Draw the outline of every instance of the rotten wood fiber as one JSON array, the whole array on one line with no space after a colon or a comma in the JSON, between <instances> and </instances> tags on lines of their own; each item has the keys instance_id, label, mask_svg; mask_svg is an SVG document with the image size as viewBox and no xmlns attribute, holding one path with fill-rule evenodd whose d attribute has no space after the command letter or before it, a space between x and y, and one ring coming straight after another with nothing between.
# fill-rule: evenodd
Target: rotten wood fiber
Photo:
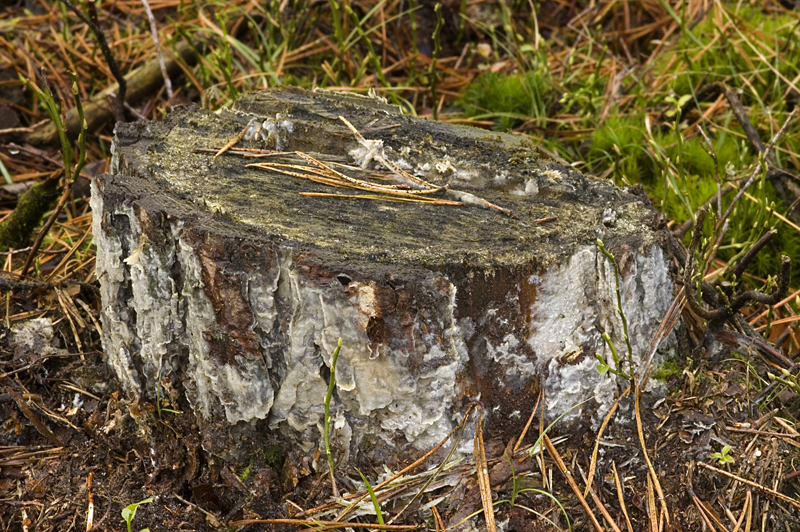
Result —
<instances>
[{"instance_id":1,"label":"rotten wood fiber","mask_svg":"<svg viewBox=\"0 0 800 532\"><path fill-rule=\"evenodd\" d=\"M663 223L639 189L618 189L608 182L581 174L562 161L548 158L525 138L414 118L383 102L359 96L285 88L248 95L225 113L186 107L170 114L164 122L118 124L112 175L99 176L93 183L94 237L98 247L97 270L102 292L104 348L128 394L154 398L157 385L167 379L205 423L203 446L222 455L240 452L224 422L254 421L259 430L280 431L282 442L299 455L321 445L322 405L337 337L343 339L331 409L337 452L345 463L352 454L392 462L434 447L472 401L481 401L487 414L486 430L505 439L518 434L534 405L540 384L545 387L549 414L558 414L593 396L571 415L603 415L614 401L615 379L596 372L594 352L607 353L601 332L609 332L618 347L624 345L617 311L614 272L595 248L599 237L616 256L622 270L623 294L635 351L644 353L673 295L662 246ZM388 180L386 169L367 159L365 147L339 117L343 116L368 141L382 141L383 157L420 179L513 210L516 219L474 201L462 206L391 202L375 199L308 197L301 193L342 193L337 188L279 172L250 167L241 152L213 155L250 125L260 124L259 140L242 139L237 148L301 152L348 175Z\"/></svg>"}]
</instances>

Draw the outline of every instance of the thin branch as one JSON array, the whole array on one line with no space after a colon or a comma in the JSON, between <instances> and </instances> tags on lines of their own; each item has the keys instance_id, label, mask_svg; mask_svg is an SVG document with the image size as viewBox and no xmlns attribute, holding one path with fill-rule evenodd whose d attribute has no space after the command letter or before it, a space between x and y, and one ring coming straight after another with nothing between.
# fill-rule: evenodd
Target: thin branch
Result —
<instances>
[{"instance_id":1,"label":"thin branch","mask_svg":"<svg viewBox=\"0 0 800 532\"><path fill-rule=\"evenodd\" d=\"M66 203L72 190L70 186L67 185L56 206L42 228L33 244L24 264L21 272L21 276L24 277L27 273L38 250L43 240L54 223L60 212Z\"/></svg>"},{"instance_id":2,"label":"thin branch","mask_svg":"<svg viewBox=\"0 0 800 532\"><path fill-rule=\"evenodd\" d=\"M784 134L797 109L795 107L786 119L783 125L773 138L770 143L761 154L759 161L754 170L751 176L748 180L741 188L728 207L724 214L717 223L717 228L719 228L729 216L735 206L748 188L752 185L756 178L760 173L764 161L769 161L771 151L775 144Z\"/></svg>"},{"instance_id":3,"label":"thin branch","mask_svg":"<svg viewBox=\"0 0 800 532\"><path fill-rule=\"evenodd\" d=\"M142 4L144 5L149 23L157 57L164 81L164 82L169 104L171 107L173 99L173 94L171 82L164 59L158 36L158 30L155 19L149 4L148 0L141 0Z\"/></svg>"},{"instance_id":4,"label":"thin branch","mask_svg":"<svg viewBox=\"0 0 800 532\"><path fill-rule=\"evenodd\" d=\"M776 230L770 230L761 237L745 254L734 269L732 273L737 279L741 279L742 276L747 266L755 256L766 244L770 242L773 237L777 232Z\"/></svg>"},{"instance_id":5,"label":"thin branch","mask_svg":"<svg viewBox=\"0 0 800 532\"><path fill-rule=\"evenodd\" d=\"M714 174L717 186L717 192L716 196L717 204L717 213L718 217L722 217L722 207L721 200L722 196L721 187L721 181L719 175L718 158L711 142L709 138L701 126L697 126L708 148L707 152L714 162Z\"/></svg>"},{"instance_id":6,"label":"thin branch","mask_svg":"<svg viewBox=\"0 0 800 532\"><path fill-rule=\"evenodd\" d=\"M684 270L684 285L686 292L686 299L691 309L694 313L707 320L715 319L721 316L725 311L725 307L712 311L706 310L700 306L696 299L696 292L693 285L692 274L694 267L694 259L695 253L699 245L700 239L703 233L703 225L708 209L705 207L700 209L696 215L696 220L694 233L688 250L686 256L686 260Z\"/></svg>"},{"instance_id":7,"label":"thin branch","mask_svg":"<svg viewBox=\"0 0 800 532\"><path fill-rule=\"evenodd\" d=\"M777 168L774 156L771 152L774 145L785 132L787 126L796 111L792 111L787 118L783 126L773 138L769 145L766 147L749 119L735 91L722 83L715 83L705 87L698 92L696 99L689 100L680 113L684 116L696 105L696 101L709 99L721 93L725 95L740 125L745 132L748 139L756 150L763 155L763 160L773 167L769 172L768 178L774 170L784 171ZM762 161L760 160L750 179L743 179L739 181L740 189L723 217L720 208L718 227L723 223L746 189L750 186L761 170ZM716 198L719 206L721 206L721 197L733 190L729 184L720 189L718 184L718 190L716 195L708 199L704 206L710 205ZM673 233L677 238L681 238L692 226L693 220L689 219L678 227ZM698 128L710 148L710 141L702 128ZM709 155L715 160L715 173L718 173L717 160L712 151Z\"/></svg>"},{"instance_id":8,"label":"thin branch","mask_svg":"<svg viewBox=\"0 0 800 532\"><path fill-rule=\"evenodd\" d=\"M736 312L749 302L754 301L766 305L774 305L781 299L788 289L791 272L791 259L785 255L781 257L781 265L778 277L777 285L772 294L767 294L753 290L749 290L741 293L737 297L731 304L731 308L732 314Z\"/></svg>"},{"instance_id":9,"label":"thin branch","mask_svg":"<svg viewBox=\"0 0 800 532\"><path fill-rule=\"evenodd\" d=\"M108 45L103 32L99 27L79 10L68 0L59 0L78 16L93 32L97 40L102 53L111 71L119 86L115 101L115 117L117 122L122 122L125 120L124 109L125 95L127 86L126 81L120 70L118 65Z\"/></svg>"}]
</instances>

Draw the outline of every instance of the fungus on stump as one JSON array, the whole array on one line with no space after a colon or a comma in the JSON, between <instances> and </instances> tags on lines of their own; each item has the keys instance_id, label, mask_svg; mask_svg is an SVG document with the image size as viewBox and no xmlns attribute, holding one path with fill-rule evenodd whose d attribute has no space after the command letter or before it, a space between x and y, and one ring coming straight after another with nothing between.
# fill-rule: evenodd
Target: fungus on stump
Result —
<instances>
[{"instance_id":1,"label":"fungus on stump","mask_svg":"<svg viewBox=\"0 0 800 532\"><path fill-rule=\"evenodd\" d=\"M504 438L517 434L544 386L547 416L554 416L595 395L572 414L598 418L612 405L616 387L613 376L597 372L595 352L611 358L600 333L609 332L622 356L627 356L616 306L614 270L595 246L599 237L616 256L622 272L622 294L636 358L644 352L673 295L657 214L640 191L620 189L544 155L525 138L415 118L375 98L284 88L248 95L220 114L192 107L174 111L162 122L117 124L112 175L99 176L93 184L94 235L103 302L103 339L106 356L130 396L154 398L160 381L180 391L206 426L258 427L305 451L318 448L332 352L342 337L332 411L334 438L345 455L411 457L434 446L448 433L470 402L479 401L485 408L487 432ZM413 189L425 187L401 177L408 174L433 185L449 187L428 196L463 203L390 201L384 193L339 188L304 179L328 172L308 158L247 158L232 150L214 159L214 152L246 128L249 132L236 147L304 153L334 171L379 183L398 182ZM306 193L367 194L368 199L300 195ZM209 431L203 445L214 449L217 432ZM512 211L514 216L486 206L487 202ZM266 169L247 164L279 161ZM361 141L340 116L364 136Z\"/></svg>"}]
</instances>

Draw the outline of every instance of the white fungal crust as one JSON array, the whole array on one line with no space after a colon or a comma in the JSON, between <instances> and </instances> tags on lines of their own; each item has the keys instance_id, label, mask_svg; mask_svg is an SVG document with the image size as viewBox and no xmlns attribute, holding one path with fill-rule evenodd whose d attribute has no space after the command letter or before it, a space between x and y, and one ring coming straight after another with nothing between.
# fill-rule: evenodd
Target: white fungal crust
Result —
<instances>
[{"instance_id":1,"label":"white fungal crust","mask_svg":"<svg viewBox=\"0 0 800 532\"><path fill-rule=\"evenodd\" d=\"M234 339L221 327L212 302L206 294L202 263L203 259L191 245L181 239L178 243L178 256L184 272L183 288L180 296L184 314L189 361L187 373L193 386L187 392L187 396L195 409L207 419L212 418L215 410L221 406L229 423L267 418L273 402L273 390L265 362L261 360L250 360L237 352L232 356L233 360L221 360L212 353L211 343L233 343Z\"/></svg>"},{"instance_id":2,"label":"white fungal crust","mask_svg":"<svg viewBox=\"0 0 800 532\"><path fill-rule=\"evenodd\" d=\"M15 360L24 361L31 361L58 351L52 345L54 337L53 324L51 318L35 318L21 323L12 327L12 334L9 343L13 350Z\"/></svg>"},{"instance_id":3,"label":"white fungal crust","mask_svg":"<svg viewBox=\"0 0 800 532\"><path fill-rule=\"evenodd\" d=\"M595 353L611 358L600 334L608 331L624 361L627 357L616 305L614 271L593 244L601 236L615 253L621 269L623 307L628 317L635 359L644 352L673 295L666 261L659 246L654 212L635 195L584 175L525 146L517 139L398 116L388 106L359 98L354 109L343 94L326 104L325 93L311 95L288 89L239 101L243 116L225 117L206 111L173 116L162 123L119 125L111 176L99 176L92 185L97 267L103 301L103 341L107 357L130 397L155 399L160 377L185 395L205 431L204 446L214 444L215 434L267 430L279 441L309 454L321 445L326 397L337 338L343 339L330 410L338 452L410 457L439 443L471 401L480 401L487 415L487 429L504 438L518 435L517 419L525 420L538 399L531 391L543 385L550 420L590 398L571 415L604 417L618 388L614 378L597 372ZM221 145L233 132L263 147L323 155L338 163L349 153L359 165L394 174L398 183L458 200L520 216L501 216L488 210L306 195L325 188L280 173L264 173L232 153L219 157L197 154L197 148ZM462 447L472 452L468 429ZM383 139L367 140L359 130Z\"/></svg>"},{"instance_id":4,"label":"white fungal crust","mask_svg":"<svg viewBox=\"0 0 800 532\"><path fill-rule=\"evenodd\" d=\"M136 218L132 204L115 212L111 221L98 189L93 200L97 213L98 270L107 306L103 311L104 343L109 360L132 398L144 394L153 399L159 377L179 375L191 406L203 418L211 421L222 414L229 423L269 418L270 426L293 436L305 449L318 446L327 382L320 370L330 367L337 338L344 340L336 369L337 393L330 408L341 428L335 432L344 450L355 445L353 423L359 424L358 439L399 434L417 449L426 449L440 441L452 427L450 412L458 393L457 378L468 360L466 345L454 318L456 288L443 277L432 275L415 288L415 296L429 301L412 323L403 325L410 340L395 346L371 342L367 330L372 320L382 316L376 281L351 281L346 287L333 276L322 284L296 263L292 249L278 249L272 262L249 268L238 291L252 316L248 329L258 334L259 357L249 358L234 349L221 358L219 344L231 341L232 331L226 329L227 315L221 314L207 293L223 288L209 286L213 268L227 268L214 262L196 237L188 238L182 222L169 221L156 230L154 219L143 223L144 210ZM114 226L128 229L124 247L115 237ZM157 248L151 241L148 231L159 232Z\"/></svg>"},{"instance_id":5,"label":"white fungal crust","mask_svg":"<svg viewBox=\"0 0 800 532\"><path fill-rule=\"evenodd\" d=\"M379 161L384 156L383 151L383 140L364 140L363 143L349 152L350 155L354 160L362 169L366 169L373 160Z\"/></svg>"},{"instance_id":6,"label":"white fungal crust","mask_svg":"<svg viewBox=\"0 0 800 532\"><path fill-rule=\"evenodd\" d=\"M332 412L347 412L346 419L355 420L360 426L359 439L371 434L382 436L400 431L408 442L421 450L433 444L450 430L449 411L456 396L456 373L466 359L465 347L458 340L452 314L455 289L448 283L446 288L433 288L441 279L432 281L426 290L439 295L438 309L442 310L442 322L434 326L445 330L442 347L437 339L423 336L425 323L414 323L412 333L422 341L411 346L412 351L380 346L375 357L366 332L368 321L377 315L373 283L350 282L345 293L337 280L319 287L309 281L288 257L283 256L277 298L289 304L288 338L283 364L288 369L276 396L269 423L277 429L285 424L314 441L319 435L315 429L322 423L322 410L327 384L319 374L322 363L329 369L337 338L342 338L343 345L335 371L339 401L333 400ZM428 369L414 372L408 361L421 356L426 360ZM344 448L350 448L352 441L341 441ZM344 432L336 436L343 440Z\"/></svg>"},{"instance_id":7,"label":"white fungal crust","mask_svg":"<svg viewBox=\"0 0 800 532\"><path fill-rule=\"evenodd\" d=\"M124 258L122 244L112 220L116 213L106 211L98 180L92 180L91 185L92 194L90 203L93 214L93 242L97 246L96 265L96 276L100 281L101 302L104 306L100 316L102 325L104 351L109 363L115 371L124 388L129 394L135 396L141 394L141 386L138 373L133 363L132 349L138 350L137 339L130 326L133 321L128 307L129 297L123 288L130 283L130 277L123 265Z\"/></svg>"},{"instance_id":8,"label":"white fungal crust","mask_svg":"<svg viewBox=\"0 0 800 532\"><path fill-rule=\"evenodd\" d=\"M608 363L613 364L612 354L600 334L608 332L622 361L622 369L629 373L627 349L621 319L617 311L616 286L614 269L606 258L596 248L587 246L577 251L565 264L553 268L537 281L538 297L531 311L531 328L527 342L536 351L539 370L547 376L545 383L548 415L554 418L593 396L598 405L593 421L598 424L610 409L616 397L616 378L610 373L602 374L598 371L595 353L600 353ZM635 363L639 363L656 329L672 300L673 284L669 278L666 257L657 245L645 250L629 250L627 254L618 253L616 258L622 269L621 294L628 325ZM578 408L565 416L565 422L578 415L582 410Z\"/></svg>"},{"instance_id":9,"label":"white fungal crust","mask_svg":"<svg viewBox=\"0 0 800 532\"><path fill-rule=\"evenodd\" d=\"M510 323L508 311L488 306L472 317L457 319L457 287L433 271L406 288L408 294L390 294L389 301L404 297L416 302L401 327L398 315L390 337L375 341L369 328L386 317L387 286L373 279L350 279L315 265L299 264L295 249L279 246L239 263L237 257L214 255L210 242L217 238L195 227L190 235L183 220L161 218L124 201L109 209L104 201L101 179L92 183L97 267L103 298L103 339L107 358L130 395L154 398L159 377L179 375L189 402L200 416L210 421L222 416L230 423L263 419L308 450L319 446L328 376L337 339L344 341L336 369L336 392L330 407L339 429L334 435L342 449L355 449L364 438L392 439L398 435L416 449L430 449L453 427L452 415L457 398L475 392L471 364L490 369L484 401L492 401L491 394L518 394L543 374L548 414L553 418L593 396L594 420L599 422L613 403L616 387L614 377L596 371L595 351L611 359L600 332L608 331L623 359L628 359L616 305L614 270L594 247L581 247L563 264L523 278L505 301L525 317L522 322ZM622 296L632 339L635 360L639 360L671 299L672 287L662 250L652 243L647 249L624 250L616 255L622 270ZM492 415L509 416L520 408L509 403ZM528 307L519 299L524 289L537 294ZM566 420L584 411L577 408Z\"/></svg>"},{"instance_id":10,"label":"white fungal crust","mask_svg":"<svg viewBox=\"0 0 800 532\"><path fill-rule=\"evenodd\" d=\"M274 149L278 151L284 150L288 144L286 136L292 133L294 129L293 123L278 112L274 118L268 118L262 121L257 117L253 117L247 125L243 138L245 140L261 140L269 146L274 145Z\"/></svg>"}]
</instances>

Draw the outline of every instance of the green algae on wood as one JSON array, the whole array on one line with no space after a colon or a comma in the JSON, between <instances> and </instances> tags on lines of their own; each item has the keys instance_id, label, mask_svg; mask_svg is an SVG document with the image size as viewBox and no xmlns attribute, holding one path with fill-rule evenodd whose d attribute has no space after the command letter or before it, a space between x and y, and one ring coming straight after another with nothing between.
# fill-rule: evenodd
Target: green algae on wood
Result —
<instances>
[{"instance_id":1,"label":"green algae on wood","mask_svg":"<svg viewBox=\"0 0 800 532\"><path fill-rule=\"evenodd\" d=\"M58 199L60 175L34 185L21 196L16 207L9 217L0 224L0 252L5 252L12 248L19 249L28 245L31 235L36 227L40 224L45 214L52 209Z\"/></svg>"},{"instance_id":2,"label":"green algae on wood","mask_svg":"<svg viewBox=\"0 0 800 532\"><path fill-rule=\"evenodd\" d=\"M606 182L580 174L564 162L546 158L523 137L499 134L462 126L415 119L398 113L397 107L354 95L332 100L327 94L286 89L248 95L236 103L232 113L193 112L190 117L168 119L167 123L147 129L170 128L154 138L138 142L135 148L123 148L121 173L151 173L173 193L187 197L256 231L328 249L343 256L411 265L474 264L528 264L533 260L545 268L578 244L595 242L597 225L605 209L617 210L617 226L626 234L637 225L652 224L655 216L639 195L618 189ZM506 219L494 211L477 208L442 208L438 206L375 203L365 200L338 200L302 197L299 192L331 192L331 188L245 167L249 160L225 154L213 162L211 155L195 153L195 148L219 147L245 127L253 115L276 120L275 148L350 159L348 153L359 148L356 139L337 118L347 108L348 118L367 138L383 140L389 158L439 184L450 184L512 210L518 219ZM123 145L128 131L120 126L117 135ZM557 217L546 224L536 225L535 220ZM260 147L264 144L252 141L239 146Z\"/></svg>"}]
</instances>

